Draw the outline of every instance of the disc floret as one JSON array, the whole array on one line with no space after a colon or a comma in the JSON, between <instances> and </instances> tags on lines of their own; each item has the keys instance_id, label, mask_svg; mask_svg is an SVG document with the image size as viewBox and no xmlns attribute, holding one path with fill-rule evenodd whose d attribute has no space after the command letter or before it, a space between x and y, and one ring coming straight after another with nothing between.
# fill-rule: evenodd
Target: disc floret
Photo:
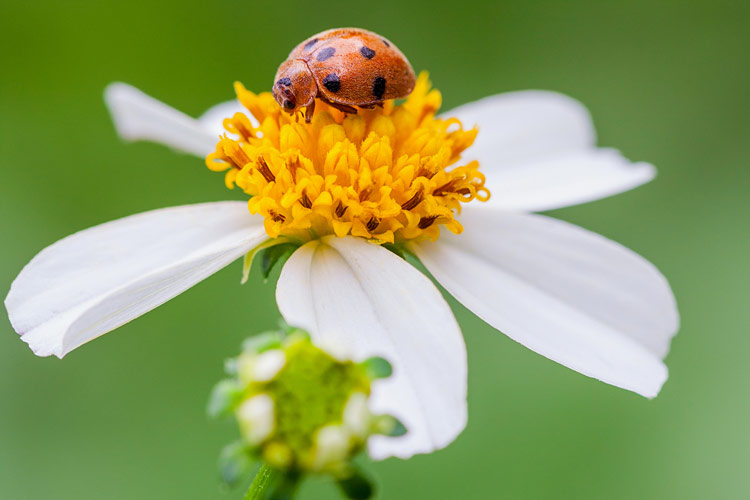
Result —
<instances>
[{"instance_id":1,"label":"disc floret","mask_svg":"<svg viewBox=\"0 0 750 500\"><path fill-rule=\"evenodd\" d=\"M346 114L320 102L311 123L306 124L300 113L288 116L269 93L253 94L237 82L235 88L238 98L251 114L237 113L223 122L227 132L219 141L215 152L206 157L207 166L216 171L226 171L225 182L229 188L238 187L251 196L249 211L264 216L267 235L305 241L329 234L360 236L381 243L395 243L422 238L437 239L440 225L458 234L463 228L455 218L462 204L475 200L486 201L490 196L476 161L460 164L461 153L473 143L478 129L465 130L459 120L435 117L441 103L441 93L431 88L426 74L421 74L410 96L401 105L387 100L381 109L360 110L358 114Z\"/></svg>"}]
</instances>

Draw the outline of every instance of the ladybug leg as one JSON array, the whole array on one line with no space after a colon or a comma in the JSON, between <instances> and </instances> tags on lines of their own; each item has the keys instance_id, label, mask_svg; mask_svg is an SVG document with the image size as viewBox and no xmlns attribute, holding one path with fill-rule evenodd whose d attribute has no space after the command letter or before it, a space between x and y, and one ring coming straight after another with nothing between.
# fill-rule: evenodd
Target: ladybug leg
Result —
<instances>
[{"instance_id":1,"label":"ladybug leg","mask_svg":"<svg viewBox=\"0 0 750 500\"><path fill-rule=\"evenodd\" d=\"M362 109L373 109L377 107L383 108L383 105L384 101L377 101L371 103L359 105L358 107Z\"/></svg>"},{"instance_id":2,"label":"ladybug leg","mask_svg":"<svg viewBox=\"0 0 750 500\"><path fill-rule=\"evenodd\" d=\"M350 114L357 114L357 112L356 108L351 106L339 103L331 102L329 100L328 104L337 109L345 113Z\"/></svg>"},{"instance_id":3,"label":"ladybug leg","mask_svg":"<svg viewBox=\"0 0 750 500\"><path fill-rule=\"evenodd\" d=\"M331 101L323 97L320 97L321 100L325 102L329 105L345 113L350 114L357 114L356 108L351 106Z\"/></svg>"},{"instance_id":4,"label":"ladybug leg","mask_svg":"<svg viewBox=\"0 0 750 500\"><path fill-rule=\"evenodd\" d=\"M310 123L313 117L314 112L315 108L315 102L317 102L313 99L311 103L306 107L305 114L305 121L306 123Z\"/></svg>"}]
</instances>

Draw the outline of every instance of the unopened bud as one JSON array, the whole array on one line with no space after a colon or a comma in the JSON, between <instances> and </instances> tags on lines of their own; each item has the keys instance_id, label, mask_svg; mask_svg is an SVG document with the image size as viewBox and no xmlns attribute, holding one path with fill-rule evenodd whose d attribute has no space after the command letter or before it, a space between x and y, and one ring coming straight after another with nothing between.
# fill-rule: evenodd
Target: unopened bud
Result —
<instances>
[{"instance_id":1,"label":"unopened bud","mask_svg":"<svg viewBox=\"0 0 750 500\"><path fill-rule=\"evenodd\" d=\"M340 351L333 355L313 344L305 331L292 329L287 332L270 332L246 341L240 356L226 365L231 378L216 385L208 409L212 415L233 414L238 422L247 456L259 458L274 468L296 474L313 472L333 474L339 481L350 480L353 469L351 459L364 448L370 436L380 434L394 436L406 431L397 419L387 415L373 415L368 402L373 380L389 376L391 372L390 364L382 358L371 358L361 363L343 359Z\"/></svg>"}]
</instances>

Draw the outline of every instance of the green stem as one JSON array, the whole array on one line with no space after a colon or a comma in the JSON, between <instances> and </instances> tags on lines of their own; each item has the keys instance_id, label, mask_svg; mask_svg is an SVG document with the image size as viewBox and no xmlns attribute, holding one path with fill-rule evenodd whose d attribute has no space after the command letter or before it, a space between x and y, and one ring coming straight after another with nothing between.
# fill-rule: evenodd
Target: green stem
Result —
<instances>
[{"instance_id":1,"label":"green stem","mask_svg":"<svg viewBox=\"0 0 750 500\"><path fill-rule=\"evenodd\" d=\"M268 488L274 483L278 476L279 472L263 463L257 473L244 498L244 500L262 500L267 498Z\"/></svg>"}]
</instances>

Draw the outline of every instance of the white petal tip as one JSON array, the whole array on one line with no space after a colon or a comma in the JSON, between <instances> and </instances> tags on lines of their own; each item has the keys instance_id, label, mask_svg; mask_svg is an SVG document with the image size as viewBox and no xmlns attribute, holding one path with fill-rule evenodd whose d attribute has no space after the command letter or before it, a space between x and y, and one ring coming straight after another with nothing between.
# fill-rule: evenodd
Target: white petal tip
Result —
<instances>
[{"instance_id":1,"label":"white petal tip","mask_svg":"<svg viewBox=\"0 0 750 500\"><path fill-rule=\"evenodd\" d=\"M137 115L134 115L130 110L135 103L144 98L148 97L136 88L121 82L113 82L106 87L104 93L104 100L110 112L113 122L118 133L121 138L128 141L134 141L139 139Z\"/></svg>"},{"instance_id":2,"label":"white petal tip","mask_svg":"<svg viewBox=\"0 0 750 500\"><path fill-rule=\"evenodd\" d=\"M618 152L618 154L623 162L625 168L629 169L632 174L632 187L634 188L649 182L655 178L657 174L657 170L655 166L646 162L637 162L627 165L628 160Z\"/></svg>"},{"instance_id":3,"label":"white petal tip","mask_svg":"<svg viewBox=\"0 0 750 500\"><path fill-rule=\"evenodd\" d=\"M59 344L60 343L50 342L50 339L41 338L33 332L27 333L19 333L20 339L27 344L33 354L39 357L45 357L54 356L61 360L67 354Z\"/></svg>"},{"instance_id":4,"label":"white petal tip","mask_svg":"<svg viewBox=\"0 0 750 500\"><path fill-rule=\"evenodd\" d=\"M74 234L57 242L38 253L22 270L12 284L5 303L12 326L36 355L64 357L67 353L87 342L130 321L167 301L240 257L267 237L260 220L248 215L245 202L218 202L156 210L99 225Z\"/></svg>"},{"instance_id":5,"label":"white petal tip","mask_svg":"<svg viewBox=\"0 0 750 500\"><path fill-rule=\"evenodd\" d=\"M588 376L651 398L655 397L668 377L667 369L662 360L677 327L678 317L673 294L664 276L649 262L621 245L567 223L538 215L468 210L461 214L465 232L459 238L449 234L443 235L437 243L415 245L414 249L421 262L453 296L489 324L535 352ZM651 173L653 168L645 163L644 172Z\"/></svg>"},{"instance_id":6,"label":"white petal tip","mask_svg":"<svg viewBox=\"0 0 750 500\"><path fill-rule=\"evenodd\" d=\"M177 150L199 156L204 156L213 151L219 135L199 121L151 97L132 86L121 82L115 82L105 87L104 100L109 110L117 132L124 139L129 141L148 140L169 146Z\"/></svg>"}]
</instances>

